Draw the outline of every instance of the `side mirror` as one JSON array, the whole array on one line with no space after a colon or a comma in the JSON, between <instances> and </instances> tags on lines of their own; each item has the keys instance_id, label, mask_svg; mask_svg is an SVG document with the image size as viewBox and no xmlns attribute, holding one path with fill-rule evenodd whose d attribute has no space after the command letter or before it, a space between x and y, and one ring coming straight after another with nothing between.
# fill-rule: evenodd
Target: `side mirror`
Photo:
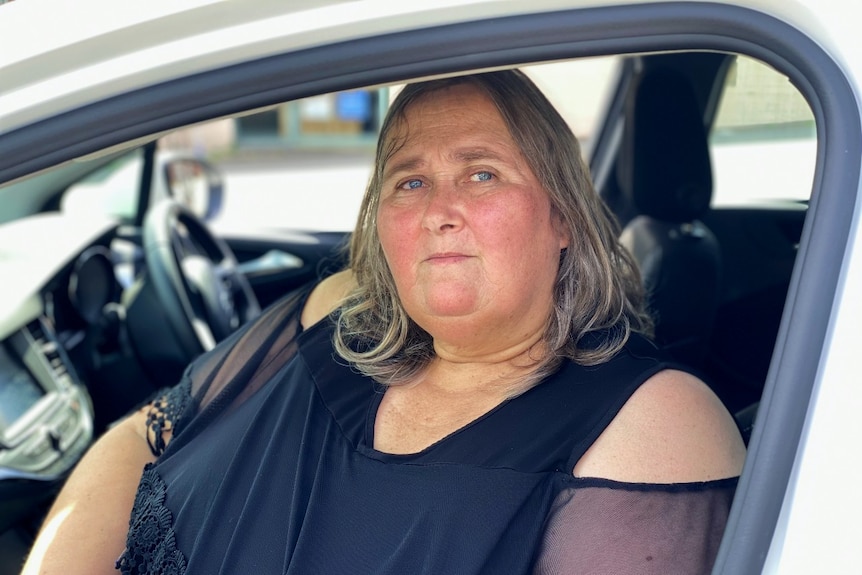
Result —
<instances>
[{"instance_id":1,"label":"side mirror","mask_svg":"<svg viewBox=\"0 0 862 575\"><path fill-rule=\"evenodd\" d=\"M172 158L164 163L164 173L168 191L173 198L199 218L206 221L213 219L221 211L224 194L224 179L217 168L204 160L190 157Z\"/></svg>"}]
</instances>

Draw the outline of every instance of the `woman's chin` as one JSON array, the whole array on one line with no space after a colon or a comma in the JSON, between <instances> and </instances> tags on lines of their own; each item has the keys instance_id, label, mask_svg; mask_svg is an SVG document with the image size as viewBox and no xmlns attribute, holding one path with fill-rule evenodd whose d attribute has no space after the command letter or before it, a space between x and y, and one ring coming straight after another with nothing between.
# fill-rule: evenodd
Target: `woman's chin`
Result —
<instances>
[{"instance_id":1,"label":"woman's chin","mask_svg":"<svg viewBox=\"0 0 862 575\"><path fill-rule=\"evenodd\" d=\"M487 302L487 294L483 294L482 290L477 290L475 285L452 281L446 282L442 285L436 285L431 289L426 291L423 298L426 309L433 315L448 316L456 317L470 314L482 308Z\"/></svg>"},{"instance_id":2,"label":"woman's chin","mask_svg":"<svg viewBox=\"0 0 862 575\"><path fill-rule=\"evenodd\" d=\"M426 306L426 313L432 317L447 318L455 318L468 316L477 310L476 302L452 301L444 301L442 302L429 302Z\"/></svg>"},{"instance_id":3,"label":"woman's chin","mask_svg":"<svg viewBox=\"0 0 862 575\"><path fill-rule=\"evenodd\" d=\"M421 321L418 316L413 318L418 323L430 323L447 322L451 320L467 319L474 315L481 308L476 298L471 298L465 297L462 293L456 296L444 297L436 297L426 298L418 308L418 314L425 317ZM408 308L408 314L412 316L414 315Z\"/></svg>"}]
</instances>

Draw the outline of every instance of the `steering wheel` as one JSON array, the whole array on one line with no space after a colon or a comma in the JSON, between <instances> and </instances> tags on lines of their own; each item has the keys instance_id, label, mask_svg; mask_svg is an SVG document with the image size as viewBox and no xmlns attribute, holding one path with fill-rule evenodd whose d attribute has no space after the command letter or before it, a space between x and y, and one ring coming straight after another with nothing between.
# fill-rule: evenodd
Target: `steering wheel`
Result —
<instances>
[{"instance_id":1,"label":"steering wheel","mask_svg":"<svg viewBox=\"0 0 862 575\"><path fill-rule=\"evenodd\" d=\"M211 348L243 324L260 315L260 306L246 278L237 268L237 261L227 244L212 234L204 222L175 200L166 199L151 208L144 221L143 238L146 265L158 299L167 316L169 325L186 355L190 359Z\"/></svg>"}]
</instances>

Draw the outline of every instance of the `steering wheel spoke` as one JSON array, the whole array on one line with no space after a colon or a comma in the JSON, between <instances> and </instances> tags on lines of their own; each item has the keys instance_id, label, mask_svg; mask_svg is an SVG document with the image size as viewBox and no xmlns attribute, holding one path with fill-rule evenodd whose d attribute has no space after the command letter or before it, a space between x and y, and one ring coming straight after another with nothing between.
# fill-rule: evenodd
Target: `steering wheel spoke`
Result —
<instances>
[{"instance_id":1,"label":"steering wheel spoke","mask_svg":"<svg viewBox=\"0 0 862 575\"><path fill-rule=\"evenodd\" d=\"M260 307L246 278L239 270L234 255L226 244L211 233L203 222L181 205L171 200L166 200L153 207L148 214L144 226L144 240L146 263L157 295L168 316L168 322L190 359L202 352L210 349L244 323L260 314Z\"/></svg>"},{"instance_id":2,"label":"steering wheel spoke","mask_svg":"<svg viewBox=\"0 0 862 575\"><path fill-rule=\"evenodd\" d=\"M203 320L199 318L194 318L191 323L196 335L202 346L204 351L208 351L216 346L217 343L207 323Z\"/></svg>"}]
</instances>

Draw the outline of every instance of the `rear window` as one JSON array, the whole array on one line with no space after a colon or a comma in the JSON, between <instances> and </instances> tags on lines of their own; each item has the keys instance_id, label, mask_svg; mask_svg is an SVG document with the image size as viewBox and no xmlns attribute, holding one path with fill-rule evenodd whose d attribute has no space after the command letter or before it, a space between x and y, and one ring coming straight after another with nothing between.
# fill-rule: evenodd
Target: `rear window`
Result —
<instances>
[{"instance_id":1,"label":"rear window","mask_svg":"<svg viewBox=\"0 0 862 575\"><path fill-rule=\"evenodd\" d=\"M806 101L785 75L756 60L739 56L735 61L728 73L722 90L710 139L714 183L713 206L737 205L768 200L808 200L811 193L816 155L816 140L813 114Z\"/></svg>"}]
</instances>

